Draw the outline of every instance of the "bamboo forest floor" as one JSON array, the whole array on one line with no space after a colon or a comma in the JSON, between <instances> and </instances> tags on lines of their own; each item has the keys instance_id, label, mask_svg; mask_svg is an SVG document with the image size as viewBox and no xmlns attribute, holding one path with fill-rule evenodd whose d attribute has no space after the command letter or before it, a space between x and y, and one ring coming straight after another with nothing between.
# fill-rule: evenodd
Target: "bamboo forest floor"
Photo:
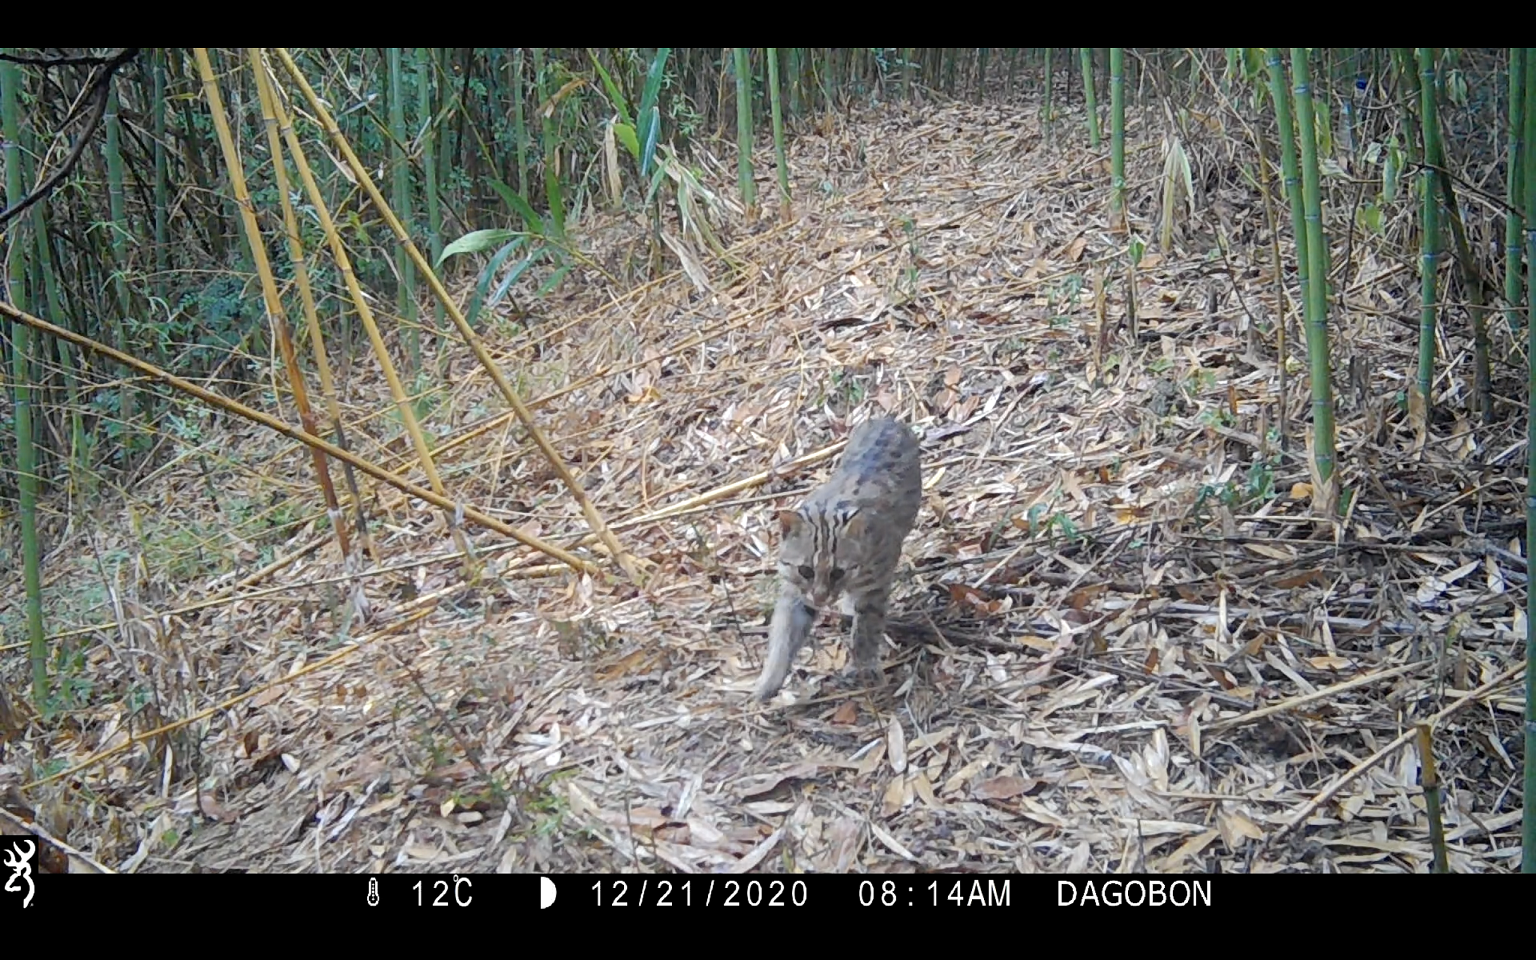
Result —
<instances>
[{"instance_id":1,"label":"bamboo forest floor","mask_svg":"<svg viewBox=\"0 0 1536 960\"><path fill-rule=\"evenodd\" d=\"M1311 415L1301 327L1289 303L1289 449L1280 449L1272 248L1251 148L1198 124L1184 143L1198 200L1160 251L1161 136L1133 116L1127 171L1133 221L1149 244L1134 277L1136 324L1129 324L1123 236L1108 229L1108 147L1092 152L1073 110L1046 142L1031 110L933 104L871 110L793 139L794 220L780 222L765 150L756 223L735 206L734 157L698 157L683 192L729 253L719 256L669 208L654 282L649 221L596 212L572 228L584 260L553 294L481 321L487 344L647 578L577 577L502 536L467 526L482 573L470 583L443 513L362 476L377 556L350 580L328 530L307 452L245 421L221 418L198 447L144 477L118 515L69 526L50 557L48 588L111 583L116 599L82 614L73 643L90 687L66 722L31 721L7 746L0 787L88 858L117 870L408 871L1428 871L1431 857L1414 724L1432 721L1452 871L1518 869L1525 444L1519 364L1497 365L1492 426L1470 418L1471 346L1461 309L1444 323L1435 415L1426 434L1412 429L1403 398L1415 355L1418 303L1411 202L1378 233L1334 237L1332 328L1343 521L1314 523L1305 434ZM882 691L834 683L847 660L836 619L825 621L773 703L750 703L773 593L773 516L823 478L850 424L881 411L907 418L924 437L925 498L896 589ZM581 514L462 343L426 334L424 351L442 373L422 407L450 496L567 547L588 532ZM359 359L350 373L348 431L354 451L425 484L373 360ZM289 524L275 549L235 531L230 503ZM24 690L24 657L7 655L7 685ZM257 583L242 582L276 556L293 562ZM1496 319L1494 357L1508 355L1510 330ZM210 556L222 559L215 574L177 574ZM29 786L22 771L67 774Z\"/></svg>"}]
</instances>

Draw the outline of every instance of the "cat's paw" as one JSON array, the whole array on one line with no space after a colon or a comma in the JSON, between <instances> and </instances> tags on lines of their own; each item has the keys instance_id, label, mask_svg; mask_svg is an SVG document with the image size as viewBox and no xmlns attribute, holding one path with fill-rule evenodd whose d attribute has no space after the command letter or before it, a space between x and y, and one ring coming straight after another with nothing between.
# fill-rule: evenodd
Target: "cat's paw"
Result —
<instances>
[{"instance_id":1,"label":"cat's paw","mask_svg":"<svg viewBox=\"0 0 1536 960\"><path fill-rule=\"evenodd\" d=\"M884 687L884 673L877 661L865 662L856 661L844 672L844 682L849 685L874 689L878 689Z\"/></svg>"},{"instance_id":2,"label":"cat's paw","mask_svg":"<svg viewBox=\"0 0 1536 960\"><path fill-rule=\"evenodd\" d=\"M753 700L760 703L769 701L776 695L782 686L782 679L766 676L761 677L754 687L752 695Z\"/></svg>"}]
</instances>

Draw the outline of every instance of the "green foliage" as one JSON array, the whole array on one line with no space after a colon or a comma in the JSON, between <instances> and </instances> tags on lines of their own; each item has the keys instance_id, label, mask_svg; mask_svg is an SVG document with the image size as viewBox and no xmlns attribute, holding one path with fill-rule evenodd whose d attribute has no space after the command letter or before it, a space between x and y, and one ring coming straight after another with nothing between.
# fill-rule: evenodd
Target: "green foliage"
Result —
<instances>
[{"instance_id":1,"label":"green foliage","mask_svg":"<svg viewBox=\"0 0 1536 960\"><path fill-rule=\"evenodd\" d=\"M637 136L640 146L640 172L642 177L646 176L651 166L660 132L660 119L659 98L670 48L663 47L658 50L647 73L646 81L638 114L640 126Z\"/></svg>"},{"instance_id":2,"label":"green foliage","mask_svg":"<svg viewBox=\"0 0 1536 960\"><path fill-rule=\"evenodd\" d=\"M1073 273L1065 276L1052 285L1047 294L1047 300L1050 310L1068 312L1078 307L1086 282L1082 274ZM1070 325L1071 319L1067 316L1052 316L1051 321L1052 326Z\"/></svg>"},{"instance_id":3,"label":"green foliage","mask_svg":"<svg viewBox=\"0 0 1536 960\"><path fill-rule=\"evenodd\" d=\"M495 309L529 268L541 261L547 261L553 268L536 289L534 297L542 297L557 287L571 269L562 246L544 239L549 226L515 190L499 180L494 180L491 185L512 211L524 220L528 230L489 229L472 231L449 243L438 258L436 266L454 256L494 251L479 275L470 303L465 312L466 321L474 328L482 309ZM520 253L523 254L504 270L507 261ZM491 289L492 280L497 280L495 288Z\"/></svg>"},{"instance_id":4,"label":"green foliage","mask_svg":"<svg viewBox=\"0 0 1536 960\"><path fill-rule=\"evenodd\" d=\"M94 686L85 656L86 646L82 644L74 645L63 641L54 643L53 683L41 712L47 718L86 707L90 702Z\"/></svg>"},{"instance_id":5,"label":"green foliage","mask_svg":"<svg viewBox=\"0 0 1536 960\"><path fill-rule=\"evenodd\" d=\"M1457 68L1446 71L1443 81L1444 96L1453 104L1460 107L1465 107L1468 103L1468 86L1465 73Z\"/></svg>"},{"instance_id":6,"label":"green foliage","mask_svg":"<svg viewBox=\"0 0 1536 960\"><path fill-rule=\"evenodd\" d=\"M1027 536L1031 538L1043 537L1049 539L1061 538L1070 541L1087 542L1087 537L1076 525L1075 521L1067 514L1053 509L1048 503L1042 501L1034 504L1027 510L1025 516Z\"/></svg>"},{"instance_id":7,"label":"green foliage","mask_svg":"<svg viewBox=\"0 0 1536 960\"><path fill-rule=\"evenodd\" d=\"M1382 233L1382 214L1381 207L1374 201L1364 201L1357 212L1357 224L1362 230L1378 236Z\"/></svg>"},{"instance_id":8,"label":"green foliage","mask_svg":"<svg viewBox=\"0 0 1536 960\"><path fill-rule=\"evenodd\" d=\"M1196 368L1185 377L1183 388L1188 396L1192 399L1199 395L1213 390L1216 385L1215 373L1209 369L1201 368Z\"/></svg>"},{"instance_id":9,"label":"green foliage","mask_svg":"<svg viewBox=\"0 0 1536 960\"><path fill-rule=\"evenodd\" d=\"M139 325L136 338L141 343L147 338L153 339L156 356L174 358L176 371L197 374L206 373L223 363L231 354L241 350L252 327L263 312L263 308L248 309L245 284L238 277L228 274L215 274L201 287L187 291L180 299L175 312L166 322Z\"/></svg>"},{"instance_id":10,"label":"green foliage","mask_svg":"<svg viewBox=\"0 0 1536 960\"><path fill-rule=\"evenodd\" d=\"M1200 422L1206 426L1216 426L1231 427L1235 425L1235 420L1230 411L1224 404L1213 404L1202 407L1199 417Z\"/></svg>"},{"instance_id":11,"label":"green foliage","mask_svg":"<svg viewBox=\"0 0 1536 960\"><path fill-rule=\"evenodd\" d=\"M832 371L830 378L830 389L826 390L823 396L823 402L830 402L844 410L852 410L864 401L867 394L866 377L860 376L844 369L840 368Z\"/></svg>"},{"instance_id":12,"label":"green foliage","mask_svg":"<svg viewBox=\"0 0 1536 960\"><path fill-rule=\"evenodd\" d=\"M1232 511L1256 507L1275 497L1275 471L1280 462L1277 454L1269 457L1256 459L1248 468L1241 482L1230 480L1223 483L1201 485L1191 512L1198 517L1208 517L1209 504L1218 503Z\"/></svg>"}]
</instances>

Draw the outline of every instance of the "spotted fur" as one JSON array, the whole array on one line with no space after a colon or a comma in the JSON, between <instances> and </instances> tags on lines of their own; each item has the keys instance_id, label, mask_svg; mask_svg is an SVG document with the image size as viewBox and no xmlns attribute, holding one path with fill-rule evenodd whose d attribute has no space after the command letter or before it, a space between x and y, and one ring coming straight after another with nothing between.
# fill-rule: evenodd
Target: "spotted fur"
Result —
<instances>
[{"instance_id":1,"label":"spotted fur","mask_svg":"<svg viewBox=\"0 0 1536 960\"><path fill-rule=\"evenodd\" d=\"M921 472L918 441L909 428L897 420L885 418L866 422L854 430L836 471L796 510L779 512L781 542L778 560L780 590L770 627L767 657L754 693L758 700L768 700L781 688L796 653L806 643L819 612L835 603L854 617L852 652L853 668L866 678L878 678L878 652L885 625L890 588L904 540L914 524L921 498Z\"/></svg>"}]
</instances>

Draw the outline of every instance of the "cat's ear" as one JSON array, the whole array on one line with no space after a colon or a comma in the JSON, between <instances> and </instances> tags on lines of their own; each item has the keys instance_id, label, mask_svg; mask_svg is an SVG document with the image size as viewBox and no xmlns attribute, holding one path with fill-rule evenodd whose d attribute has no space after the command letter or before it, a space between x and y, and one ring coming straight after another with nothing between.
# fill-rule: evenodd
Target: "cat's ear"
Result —
<instances>
[{"instance_id":1,"label":"cat's ear","mask_svg":"<svg viewBox=\"0 0 1536 960\"><path fill-rule=\"evenodd\" d=\"M788 510L781 510L778 514L779 523L781 528L781 533L787 536L791 534L798 529L803 521L801 517L796 511Z\"/></svg>"},{"instance_id":2,"label":"cat's ear","mask_svg":"<svg viewBox=\"0 0 1536 960\"><path fill-rule=\"evenodd\" d=\"M851 537L860 537L864 534L866 523L866 519L863 513L856 509L853 513L847 517L844 523L844 534Z\"/></svg>"}]
</instances>

